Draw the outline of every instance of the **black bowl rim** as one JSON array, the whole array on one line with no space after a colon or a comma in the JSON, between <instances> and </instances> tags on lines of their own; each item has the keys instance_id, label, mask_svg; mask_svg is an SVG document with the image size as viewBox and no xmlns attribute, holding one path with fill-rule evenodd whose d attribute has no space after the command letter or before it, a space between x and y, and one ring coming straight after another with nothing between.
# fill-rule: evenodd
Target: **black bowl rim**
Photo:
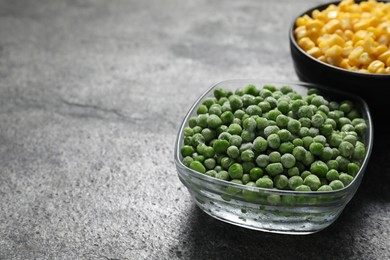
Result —
<instances>
[{"instance_id":1,"label":"black bowl rim","mask_svg":"<svg viewBox=\"0 0 390 260\"><path fill-rule=\"evenodd\" d=\"M299 15L294 18L290 26L289 34L290 42L299 52L309 59L322 65L330 69L341 73L346 75L355 76L359 76L365 78L390 78L390 74L383 74L365 73L349 70L332 65L321 61L313 57L303 50L297 43L294 34L294 30L296 27L296 20L300 17L306 14L311 16L312 11L317 10L323 10L330 5L334 4L337 5L342 1L333 1L331 2L323 3L315 6L305 11ZM390 3L390 1L384 0L378 0L378 2ZM356 3L363 2L365 0L359 1L361 0L355 0Z\"/></svg>"}]
</instances>

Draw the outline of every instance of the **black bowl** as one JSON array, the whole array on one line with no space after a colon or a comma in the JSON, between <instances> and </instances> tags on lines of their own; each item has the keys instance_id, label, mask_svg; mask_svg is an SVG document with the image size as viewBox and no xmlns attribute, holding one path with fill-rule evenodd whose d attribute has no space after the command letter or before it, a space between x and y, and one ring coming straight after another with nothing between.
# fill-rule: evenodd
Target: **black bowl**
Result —
<instances>
[{"instance_id":1,"label":"black bowl","mask_svg":"<svg viewBox=\"0 0 390 260\"><path fill-rule=\"evenodd\" d=\"M337 5L340 1L336 1L316 6L304 12L295 18L293 21L289 31L289 38L291 54L297 76L302 81L315 83L324 85L352 93L356 94L365 100L369 106L375 122L379 115L383 115L385 110L384 106L390 99L386 94L386 90L390 90L390 75L362 73L344 69L323 62L307 54L297 43L294 35L294 31L296 27L295 22L297 18L306 14L310 16L313 10L317 9L321 11L331 4ZM360 1L354 1L357 3Z\"/></svg>"}]
</instances>

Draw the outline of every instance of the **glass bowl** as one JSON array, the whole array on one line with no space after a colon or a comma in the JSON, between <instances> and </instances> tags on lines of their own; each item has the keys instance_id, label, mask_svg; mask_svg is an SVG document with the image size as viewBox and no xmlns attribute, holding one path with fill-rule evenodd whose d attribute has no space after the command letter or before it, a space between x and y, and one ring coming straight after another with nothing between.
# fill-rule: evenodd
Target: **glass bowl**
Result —
<instances>
[{"instance_id":1,"label":"glass bowl","mask_svg":"<svg viewBox=\"0 0 390 260\"><path fill-rule=\"evenodd\" d=\"M327 227L336 220L356 192L362 180L371 153L373 142L373 128L368 106L363 99L355 95L336 90L320 85L298 82L277 82L254 79L234 79L220 82L207 89L192 106L182 122L175 145L174 157L179 179L186 187L195 203L206 213L215 218L238 226L261 231L286 234L309 234L317 232ZM273 85L279 87L287 85L292 87L294 91L306 97L308 88L316 88L320 90L322 95L332 101L340 101L346 99L352 100L356 108L360 111L361 115L366 121L368 126L365 135L366 154L359 171L351 183L340 190L322 192L316 191L299 192L295 191L250 187L222 180L194 171L183 164L180 148L183 144L184 137L183 130L188 124L189 118L196 114L196 108L204 99L213 95L213 90L219 86L233 91L238 88L242 88L250 84L260 87L266 85Z\"/></svg>"}]
</instances>

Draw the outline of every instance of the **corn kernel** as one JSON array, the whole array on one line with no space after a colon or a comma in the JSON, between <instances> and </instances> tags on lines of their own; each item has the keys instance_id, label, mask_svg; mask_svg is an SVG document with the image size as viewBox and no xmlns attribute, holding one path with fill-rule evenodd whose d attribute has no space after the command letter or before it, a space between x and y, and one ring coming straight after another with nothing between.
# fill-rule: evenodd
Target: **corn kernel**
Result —
<instances>
[{"instance_id":1,"label":"corn kernel","mask_svg":"<svg viewBox=\"0 0 390 260\"><path fill-rule=\"evenodd\" d=\"M387 62L386 61L390 56L390 50L383 52L382 54L378 56L378 59L383 62Z\"/></svg>"},{"instance_id":2,"label":"corn kernel","mask_svg":"<svg viewBox=\"0 0 390 260\"><path fill-rule=\"evenodd\" d=\"M384 45L380 45L376 47L374 53L377 57L378 56L382 54L383 53L389 49Z\"/></svg>"},{"instance_id":3,"label":"corn kernel","mask_svg":"<svg viewBox=\"0 0 390 260\"><path fill-rule=\"evenodd\" d=\"M360 64L365 65L363 66L368 66L373 60L370 55L366 52L364 52L360 55L359 60Z\"/></svg>"},{"instance_id":4,"label":"corn kernel","mask_svg":"<svg viewBox=\"0 0 390 260\"><path fill-rule=\"evenodd\" d=\"M317 47L314 47L310 49L306 52L310 55L316 58L320 57L322 54L321 50Z\"/></svg>"},{"instance_id":5,"label":"corn kernel","mask_svg":"<svg viewBox=\"0 0 390 260\"><path fill-rule=\"evenodd\" d=\"M337 20L331 20L325 24L323 28L326 33L331 33L329 34L333 33L333 32L341 27L340 24L341 23Z\"/></svg>"},{"instance_id":6,"label":"corn kernel","mask_svg":"<svg viewBox=\"0 0 390 260\"><path fill-rule=\"evenodd\" d=\"M376 73L379 68L384 68L385 64L383 62L376 60L372 62L371 62L368 67L368 71L372 73Z\"/></svg>"},{"instance_id":7,"label":"corn kernel","mask_svg":"<svg viewBox=\"0 0 390 260\"><path fill-rule=\"evenodd\" d=\"M301 38L298 42L299 46L306 51L314 47L315 47L315 45L313 41L309 38L308 37L305 37Z\"/></svg>"}]
</instances>

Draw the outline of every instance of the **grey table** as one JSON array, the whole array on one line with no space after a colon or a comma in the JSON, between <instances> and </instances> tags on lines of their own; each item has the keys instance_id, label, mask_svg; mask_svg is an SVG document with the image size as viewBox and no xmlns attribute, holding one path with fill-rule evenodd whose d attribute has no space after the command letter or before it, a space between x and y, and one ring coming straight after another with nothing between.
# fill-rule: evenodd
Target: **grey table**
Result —
<instances>
[{"instance_id":1,"label":"grey table","mask_svg":"<svg viewBox=\"0 0 390 260\"><path fill-rule=\"evenodd\" d=\"M188 1L173 0L125 1L85 0L47 1L0 0L0 259L390 259L390 179L388 162L390 141L384 132L376 134L373 155L361 186L336 222L321 232L306 236L275 235L241 228L213 219L197 208L177 176L173 158L174 143L179 126L192 102L213 83L230 78L255 78L289 81L297 80L289 52L288 30L293 18L305 9L321 2L300 0Z\"/></svg>"}]
</instances>

